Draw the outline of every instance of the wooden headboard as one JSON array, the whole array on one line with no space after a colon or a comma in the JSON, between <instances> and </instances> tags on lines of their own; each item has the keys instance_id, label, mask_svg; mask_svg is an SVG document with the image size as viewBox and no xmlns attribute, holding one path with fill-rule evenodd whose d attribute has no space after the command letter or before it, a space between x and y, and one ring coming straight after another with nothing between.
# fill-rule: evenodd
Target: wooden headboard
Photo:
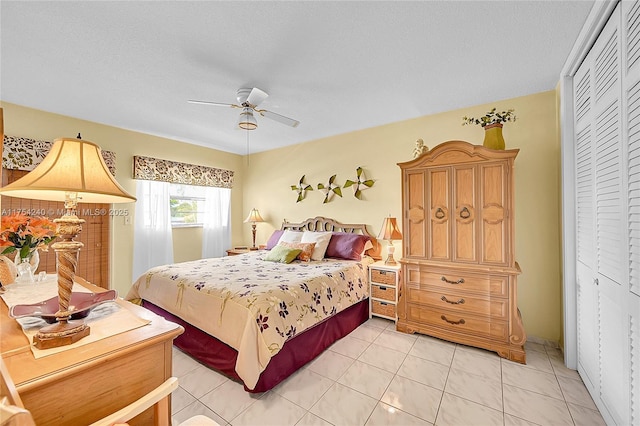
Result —
<instances>
[{"instance_id":1,"label":"wooden headboard","mask_svg":"<svg viewBox=\"0 0 640 426\"><path fill-rule=\"evenodd\" d=\"M307 219L300 223L292 223L285 221L280 228L283 230L304 231L305 230L317 232L335 232L358 233L369 236L373 245L373 248L367 251L367 255L377 260L381 260L381 246L377 240L376 237L369 233L365 224L343 224L333 219L318 216L316 217Z\"/></svg>"}]
</instances>

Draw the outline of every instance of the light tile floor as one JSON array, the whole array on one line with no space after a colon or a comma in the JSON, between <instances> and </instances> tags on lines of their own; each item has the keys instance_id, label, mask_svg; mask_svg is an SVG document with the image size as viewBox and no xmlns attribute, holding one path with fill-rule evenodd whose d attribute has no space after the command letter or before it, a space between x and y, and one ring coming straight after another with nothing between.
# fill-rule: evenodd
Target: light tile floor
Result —
<instances>
[{"instance_id":1,"label":"light tile floor","mask_svg":"<svg viewBox=\"0 0 640 426\"><path fill-rule=\"evenodd\" d=\"M314 360L272 390L261 394L248 394L241 385L203 366L179 350L174 349L173 373L179 378L180 386L172 395L173 422L178 423L197 414L203 414L223 425L305 425L366 426L385 425L504 425L605 425L577 372L564 367L560 350L533 343L527 343L527 366L502 359L495 353L452 343L421 335L412 335L396 332L394 323L380 318L373 318L336 343Z\"/></svg>"}]
</instances>

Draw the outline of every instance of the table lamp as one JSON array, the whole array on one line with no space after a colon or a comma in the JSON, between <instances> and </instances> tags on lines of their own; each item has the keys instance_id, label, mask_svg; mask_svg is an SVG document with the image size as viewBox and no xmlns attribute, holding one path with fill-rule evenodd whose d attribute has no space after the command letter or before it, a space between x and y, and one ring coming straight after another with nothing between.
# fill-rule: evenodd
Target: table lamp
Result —
<instances>
[{"instance_id":1,"label":"table lamp","mask_svg":"<svg viewBox=\"0 0 640 426\"><path fill-rule=\"evenodd\" d=\"M389 216L384 219L382 227L379 234L377 238L383 240L388 240L388 256L384 263L387 265L396 265L397 263L394 258L394 254L395 248L392 242L394 240L398 240L402 239L402 234L398 228L396 218Z\"/></svg>"},{"instance_id":2,"label":"table lamp","mask_svg":"<svg viewBox=\"0 0 640 426\"><path fill-rule=\"evenodd\" d=\"M62 217L54 220L58 225L58 238L51 246L56 254L56 261L59 309L56 315L56 323L42 328L34 337L35 346L41 350L71 344L90 334L89 326L80 321L70 321L69 305L78 259L79 250L83 247L82 243L73 239L81 232L84 221L76 216L77 203L116 203L131 202L137 200L122 188L110 173L102 157L100 147L94 143L80 139L68 138L56 139L49 153L35 169L20 179L0 189L0 194L13 197L54 201L64 201L66 212Z\"/></svg>"},{"instance_id":3,"label":"table lamp","mask_svg":"<svg viewBox=\"0 0 640 426\"><path fill-rule=\"evenodd\" d=\"M244 223L252 223L252 231L253 239L252 246L249 250L256 250L259 248L257 248L255 243L256 237L256 223L263 222L264 222L264 220L260 215L257 209L253 208L250 212L248 216L244 221Z\"/></svg>"}]
</instances>

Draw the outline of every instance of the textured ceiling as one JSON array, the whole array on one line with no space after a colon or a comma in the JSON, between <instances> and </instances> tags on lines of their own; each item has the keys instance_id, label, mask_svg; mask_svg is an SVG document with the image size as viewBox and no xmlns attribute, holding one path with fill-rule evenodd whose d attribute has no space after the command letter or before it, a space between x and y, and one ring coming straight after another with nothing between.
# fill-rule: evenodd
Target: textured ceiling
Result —
<instances>
[{"instance_id":1,"label":"textured ceiling","mask_svg":"<svg viewBox=\"0 0 640 426\"><path fill-rule=\"evenodd\" d=\"M452 1L393 2L319 1L308 2L133 1L33 2L1 0L0 100L7 102L240 154L258 152L382 124L554 89L561 70L594 1ZM271 95L260 107L301 121L296 129L257 115L258 129L249 133L235 128L240 110L187 103L188 98L234 104L239 87L258 87Z\"/></svg>"}]
</instances>

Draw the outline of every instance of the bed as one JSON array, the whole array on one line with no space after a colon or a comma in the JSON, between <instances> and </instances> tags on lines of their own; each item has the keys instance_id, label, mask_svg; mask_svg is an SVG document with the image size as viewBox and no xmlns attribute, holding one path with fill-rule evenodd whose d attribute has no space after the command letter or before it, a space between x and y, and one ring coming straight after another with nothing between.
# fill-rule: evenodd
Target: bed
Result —
<instances>
[{"instance_id":1,"label":"bed","mask_svg":"<svg viewBox=\"0 0 640 426\"><path fill-rule=\"evenodd\" d=\"M367 265L380 257L380 246L363 224L342 224L332 219L316 217L300 223L285 223L270 239L267 250L252 251L245 254L166 265L150 269L134 283L126 298L184 327L186 331L173 342L176 346L204 364L242 383L249 393L264 392L272 388L319 354L336 341L348 334L368 319ZM269 260L285 252L290 258L293 250L297 258L289 263ZM292 236L306 240L283 242ZM321 253L317 251L323 244L321 240L327 242ZM316 242L309 245L308 238Z\"/></svg>"}]
</instances>

